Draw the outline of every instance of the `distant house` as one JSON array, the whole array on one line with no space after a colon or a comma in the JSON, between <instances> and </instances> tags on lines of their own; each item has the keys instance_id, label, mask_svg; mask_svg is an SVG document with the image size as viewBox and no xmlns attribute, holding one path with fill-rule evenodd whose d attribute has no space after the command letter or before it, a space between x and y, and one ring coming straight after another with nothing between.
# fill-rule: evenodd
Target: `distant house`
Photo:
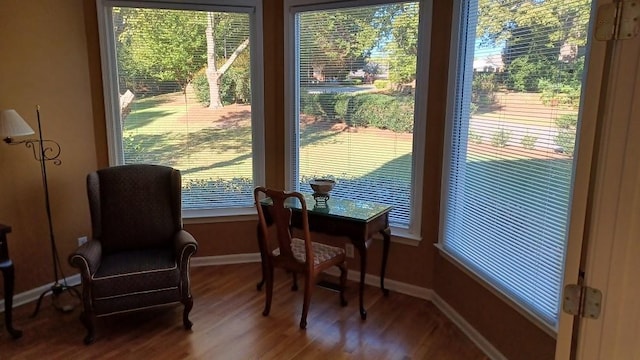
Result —
<instances>
[{"instance_id":1,"label":"distant house","mask_svg":"<svg viewBox=\"0 0 640 360\"><path fill-rule=\"evenodd\" d=\"M505 67L501 54L495 54L480 58L475 58L473 64L473 68L475 72L503 72Z\"/></svg>"}]
</instances>

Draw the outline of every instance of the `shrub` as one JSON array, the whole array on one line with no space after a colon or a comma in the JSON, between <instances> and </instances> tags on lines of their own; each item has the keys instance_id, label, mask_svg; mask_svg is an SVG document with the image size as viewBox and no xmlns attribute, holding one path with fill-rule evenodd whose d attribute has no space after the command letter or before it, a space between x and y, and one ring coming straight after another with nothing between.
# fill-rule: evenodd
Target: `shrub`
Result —
<instances>
[{"instance_id":1,"label":"shrub","mask_svg":"<svg viewBox=\"0 0 640 360\"><path fill-rule=\"evenodd\" d=\"M471 101L469 110L471 115L473 115L477 113L478 109L478 105L472 102Z\"/></svg>"},{"instance_id":2,"label":"shrub","mask_svg":"<svg viewBox=\"0 0 640 360\"><path fill-rule=\"evenodd\" d=\"M378 80L380 79L376 80L373 83L376 89L384 89L389 87L390 83L388 80Z\"/></svg>"},{"instance_id":3,"label":"shrub","mask_svg":"<svg viewBox=\"0 0 640 360\"><path fill-rule=\"evenodd\" d=\"M227 70L221 79L220 88L221 101L226 105L236 103L250 103L251 99L251 86L248 68L238 68L233 66Z\"/></svg>"},{"instance_id":4,"label":"shrub","mask_svg":"<svg viewBox=\"0 0 640 360\"><path fill-rule=\"evenodd\" d=\"M216 179L211 178L205 179L183 179L182 188L182 203L185 208L194 208L209 205L228 205L228 194L234 194L234 198L252 199L254 183L251 178L235 177L231 179L224 179L220 178Z\"/></svg>"},{"instance_id":5,"label":"shrub","mask_svg":"<svg viewBox=\"0 0 640 360\"><path fill-rule=\"evenodd\" d=\"M503 148L507 146L508 141L509 141L511 136L511 132L507 130L503 129L501 129L495 133L492 137L492 141L491 142L493 146L499 147Z\"/></svg>"},{"instance_id":6,"label":"shrub","mask_svg":"<svg viewBox=\"0 0 640 360\"><path fill-rule=\"evenodd\" d=\"M317 94L317 97L322 114L326 119L331 121L336 120L337 115L336 108L336 102L339 94L327 93Z\"/></svg>"},{"instance_id":7,"label":"shrub","mask_svg":"<svg viewBox=\"0 0 640 360\"><path fill-rule=\"evenodd\" d=\"M319 116L331 121L340 120L351 126L375 127L382 129L387 129L397 132L413 132L413 118L414 100L412 96L399 95L373 94L309 94L303 91L300 97L300 104L301 112L307 115Z\"/></svg>"},{"instance_id":8,"label":"shrub","mask_svg":"<svg viewBox=\"0 0 640 360\"><path fill-rule=\"evenodd\" d=\"M573 84L562 84L549 81L544 79L539 79L539 87L541 91L541 101L546 105L565 105L576 108L578 107L581 93L581 83Z\"/></svg>"},{"instance_id":9,"label":"shrub","mask_svg":"<svg viewBox=\"0 0 640 360\"><path fill-rule=\"evenodd\" d=\"M318 94L310 94L305 91L301 91L300 100L300 111L305 114L310 115L319 116L323 115L318 98Z\"/></svg>"},{"instance_id":10,"label":"shrub","mask_svg":"<svg viewBox=\"0 0 640 360\"><path fill-rule=\"evenodd\" d=\"M535 145L536 141L537 143L538 138L532 135L528 134L527 134L522 138L521 142L522 146L526 149L530 149L528 150L534 149Z\"/></svg>"},{"instance_id":11,"label":"shrub","mask_svg":"<svg viewBox=\"0 0 640 360\"><path fill-rule=\"evenodd\" d=\"M195 74L191 84L194 90L194 93L198 101L205 106L209 106L210 100L209 91L209 87L204 68Z\"/></svg>"},{"instance_id":12,"label":"shrub","mask_svg":"<svg viewBox=\"0 0 640 360\"><path fill-rule=\"evenodd\" d=\"M349 105L353 111L350 121L353 125L368 126L383 129L388 129L397 132L413 132L413 114L414 104L413 97L409 96L396 96L381 94L360 94L353 97Z\"/></svg>"},{"instance_id":13,"label":"shrub","mask_svg":"<svg viewBox=\"0 0 640 360\"><path fill-rule=\"evenodd\" d=\"M220 80L220 95L222 103L225 105L236 103L249 103L251 100L251 89L248 69L242 68L230 67L225 73ZM191 83L193 87L196 98L204 106L208 106L210 102L209 86L206 74L206 69L204 68L196 73Z\"/></svg>"},{"instance_id":14,"label":"shrub","mask_svg":"<svg viewBox=\"0 0 640 360\"><path fill-rule=\"evenodd\" d=\"M495 73L477 73L473 76L472 85L472 103L476 105L476 111L478 107L488 107L495 103L495 92L497 91L498 87L495 81Z\"/></svg>"},{"instance_id":15,"label":"shrub","mask_svg":"<svg viewBox=\"0 0 640 360\"><path fill-rule=\"evenodd\" d=\"M482 144L482 137L474 131L470 130L468 137L469 137L469 141L475 144Z\"/></svg>"},{"instance_id":16,"label":"shrub","mask_svg":"<svg viewBox=\"0 0 640 360\"><path fill-rule=\"evenodd\" d=\"M576 131L578 116L577 114L566 114L562 115L556 119L556 125L558 129L558 132L555 138L555 142L562 150L562 151L572 157L575 149L575 143Z\"/></svg>"}]
</instances>

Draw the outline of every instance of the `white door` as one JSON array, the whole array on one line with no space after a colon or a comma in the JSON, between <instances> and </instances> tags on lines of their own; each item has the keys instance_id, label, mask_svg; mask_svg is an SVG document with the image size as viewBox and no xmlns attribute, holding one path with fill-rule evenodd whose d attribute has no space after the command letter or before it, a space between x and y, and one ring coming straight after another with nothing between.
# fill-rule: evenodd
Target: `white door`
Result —
<instances>
[{"instance_id":1,"label":"white door","mask_svg":"<svg viewBox=\"0 0 640 360\"><path fill-rule=\"evenodd\" d=\"M579 329L577 359L640 359L640 248L640 38L633 39L616 41L613 52L610 82L604 116L604 128L597 166L593 208L590 227L585 268L585 285L603 291L602 314L597 320L581 320Z\"/></svg>"},{"instance_id":2,"label":"white door","mask_svg":"<svg viewBox=\"0 0 640 360\"><path fill-rule=\"evenodd\" d=\"M640 288L636 277L640 275L640 49L640 38L609 42L610 63L604 64L609 73L602 82L604 101L601 105L599 118L601 122L594 150L595 156L591 166L592 171L587 223L584 233L586 250L582 268L585 273L585 285L603 291L602 312L598 319L579 319L578 333L572 333L573 318L565 313L561 318L556 355L556 359L566 359L572 356L578 359L640 359ZM567 267L566 283L572 283L571 278L576 276L573 268ZM580 251L573 248L574 252L567 254L574 264ZM570 355L572 335L577 346Z\"/></svg>"}]
</instances>

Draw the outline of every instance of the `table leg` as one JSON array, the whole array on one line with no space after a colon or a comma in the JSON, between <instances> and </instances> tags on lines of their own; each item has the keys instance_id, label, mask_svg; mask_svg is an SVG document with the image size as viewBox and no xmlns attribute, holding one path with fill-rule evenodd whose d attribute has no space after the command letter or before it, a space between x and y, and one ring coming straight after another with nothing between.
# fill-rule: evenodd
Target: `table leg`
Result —
<instances>
[{"instance_id":1,"label":"table leg","mask_svg":"<svg viewBox=\"0 0 640 360\"><path fill-rule=\"evenodd\" d=\"M5 312L5 322L6 328L9 333L14 339L19 339L22 335L22 331L13 328L12 321L13 292L14 288L14 265L10 262L5 268L3 265L2 270L4 280L4 294L5 300L4 304Z\"/></svg>"},{"instance_id":2,"label":"table leg","mask_svg":"<svg viewBox=\"0 0 640 360\"><path fill-rule=\"evenodd\" d=\"M360 273L359 296L359 302L361 319L366 321L367 313L364 307L364 298L365 278L367 266L367 250L366 245L363 244L363 246L356 246L360 257Z\"/></svg>"},{"instance_id":3,"label":"table leg","mask_svg":"<svg viewBox=\"0 0 640 360\"><path fill-rule=\"evenodd\" d=\"M383 238L383 247L382 262L380 278L380 287L385 297L389 295L389 291L384 286L384 282L388 257L389 250L390 246L390 228L388 227L381 231Z\"/></svg>"}]
</instances>

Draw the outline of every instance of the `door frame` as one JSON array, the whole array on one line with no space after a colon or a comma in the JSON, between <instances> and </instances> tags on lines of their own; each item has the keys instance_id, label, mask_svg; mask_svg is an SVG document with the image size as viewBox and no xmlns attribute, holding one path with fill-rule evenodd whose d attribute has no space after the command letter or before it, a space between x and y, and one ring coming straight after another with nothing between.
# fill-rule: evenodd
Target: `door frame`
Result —
<instances>
[{"instance_id":1,"label":"door frame","mask_svg":"<svg viewBox=\"0 0 640 360\"><path fill-rule=\"evenodd\" d=\"M591 208L584 260L585 285L603 291L602 312L598 319L579 319L578 333L574 335L576 348L572 355L580 359L616 359L629 358L637 348L640 313L637 300L640 292L632 275L640 273L640 263L636 260L640 253L640 225L638 221L640 217L640 119L640 36L632 39L611 41L608 45L611 55L608 80L602 83L606 86L602 114L601 139L597 145L599 149L594 170L593 204ZM640 357L636 352L635 359Z\"/></svg>"},{"instance_id":2,"label":"door frame","mask_svg":"<svg viewBox=\"0 0 640 360\"><path fill-rule=\"evenodd\" d=\"M577 146L573 188L573 195L571 204L567 242L565 253L565 263L562 289L566 284L577 284L581 282L581 265L583 261L583 246L586 246L586 239L589 228L589 216L592 198L593 176L599 131L602 109L601 105L605 99L602 85L606 84L608 60L608 46L606 42L598 41L594 39L597 10L599 6L613 2L610 0L594 0L592 4L592 13L590 23L588 54L585 66L586 71L580 111L580 123L576 141ZM560 311L559 316L556 343L556 359L570 359L574 345L573 340L576 325L574 316Z\"/></svg>"}]
</instances>

